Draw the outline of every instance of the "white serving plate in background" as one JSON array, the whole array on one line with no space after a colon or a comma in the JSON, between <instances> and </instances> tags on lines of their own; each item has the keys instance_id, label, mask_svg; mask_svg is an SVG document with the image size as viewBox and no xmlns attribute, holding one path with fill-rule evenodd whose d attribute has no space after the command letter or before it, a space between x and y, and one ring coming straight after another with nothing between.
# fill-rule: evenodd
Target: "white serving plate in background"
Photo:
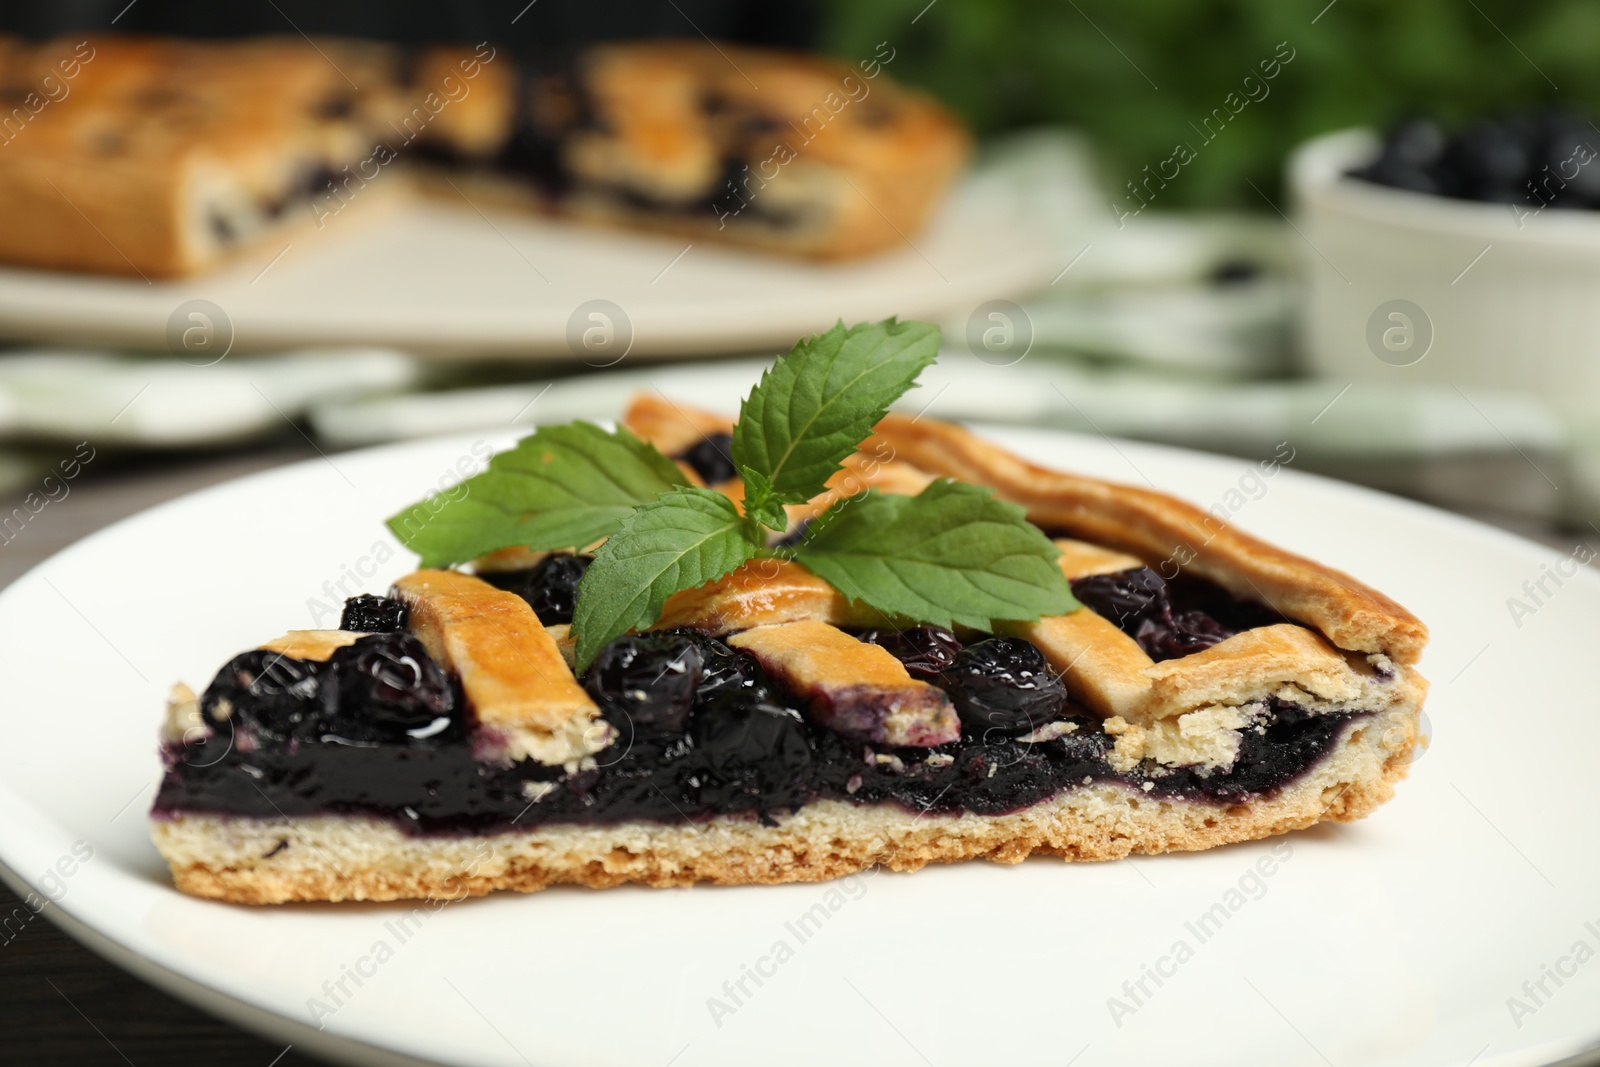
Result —
<instances>
[{"instance_id":1,"label":"white serving plate in background","mask_svg":"<svg viewBox=\"0 0 1600 1067\"><path fill-rule=\"evenodd\" d=\"M836 886L573 890L469 900L439 910L316 1029L308 1001L385 939L408 905L239 907L187 898L173 890L142 822L161 771L154 744L164 693L175 678L201 684L231 655L285 629L307 625L324 582L393 548L379 520L433 487L478 440L471 435L334 455L212 488L123 521L65 550L0 594L0 640L9 665L0 757L0 860L19 889L35 889L76 844L94 855L51 883L59 899L43 913L141 977L303 1050L347 1062L497 1065L1004 1064L1435 1067L1551 1064L1600 1038L1600 962L1587 962L1530 1016L1512 1019L1509 998L1600 926L1600 793L1593 764L1600 728L1593 706L1600 579L1585 570L1517 626L1505 604L1556 558L1550 551L1438 511L1286 469L1234 516L1240 527L1354 573L1405 603L1434 628L1423 670L1435 681L1427 710L1436 736L1393 802L1366 820L1208 852L1076 866L1045 858L1005 867L981 862L858 879L831 918L732 1015L714 1019L709 1004ZM1036 431L1000 430L994 437L1041 462L1174 491L1205 506L1223 499L1253 465L1179 450ZM1189 924L1241 886L1247 902L1132 1014L1114 1018L1108 1002L1186 938ZM400 552L373 573L374 591L408 568ZM1259 861L1274 855L1272 876L1249 880Z\"/></svg>"},{"instance_id":2,"label":"white serving plate in background","mask_svg":"<svg viewBox=\"0 0 1600 1067\"><path fill-rule=\"evenodd\" d=\"M307 225L205 277L167 282L0 268L0 338L166 349L173 311L190 300L209 300L228 320L201 324L232 335L234 352L345 344L388 345L438 357L502 357L570 361L587 356L568 344L569 319L581 304L609 300L627 316L611 325L632 343L596 357L593 366L609 365L622 357L787 349L794 339L843 320L960 317L989 299L1018 297L1044 287L1071 259L1031 195L1014 188L1013 176L978 170L953 191L926 227L884 254L842 263L811 263L698 241L582 226L458 200L412 199L397 188L330 219L321 231Z\"/></svg>"}]
</instances>

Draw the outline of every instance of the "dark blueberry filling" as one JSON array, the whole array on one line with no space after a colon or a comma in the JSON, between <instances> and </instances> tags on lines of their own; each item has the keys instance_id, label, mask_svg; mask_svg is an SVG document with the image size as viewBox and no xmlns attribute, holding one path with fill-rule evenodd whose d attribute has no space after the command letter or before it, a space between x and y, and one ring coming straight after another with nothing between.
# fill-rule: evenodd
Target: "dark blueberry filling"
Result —
<instances>
[{"instance_id":1,"label":"dark blueberry filling","mask_svg":"<svg viewBox=\"0 0 1600 1067\"><path fill-rule=\"evenodd\" d=\"M698 442L675 457L685 463L698 474L706 485L716 485L734 478L738 473L731 459L731 435L724 433L707 434Z\"/></svg>"},{"instance_id":2,"label":"dark blueberry filling","mask_svg":"<svg viewBox=\"0 0 1600 1067\"><path fill-rule=\"evenodd\" d=\"M814 520L810 519L804 519L785 535L774 542L772 547L779 548L794 548L804 543Z\"/></svg>"},{"instance_id":3,"label":"dark blueberry filling","mask_svg":"<svg viewBox=\"0 0 1600 1067\"><path fill-rule=\"evenodd\" d=\"M733 649L721 640L693 630L682 629L662 632L689 640L697 648L700 664L700 680L694 692L697 706L757 699L770 700L768 683L765 673L752 655Z\"/></svg>"},{"instance_id":4,"label":"dark blueberry filling","mask_svg":"<svg viewBox=\"0 0 1600 1067\"><path fill-rule=\"evenodd\" d=\"M496 168L529 181L547 196L560 196L571 191L574 181L561 156L563 137L561 132L548 129L531 115L531 88L524 87L519 98L513 132L494 162Z\"/></svg>"},{"instance_id":5,"label":"dark blueberry filling","mask_svg":"<svg viewBox=\"0 0 1600 1067\"><path fill-rule=\"evenodd\" d=\"M918 626L900 630L872 629L858 635L860 640L882 646L897 657L912 677L926 682L935 683L956 664L963 650L962 644L950 631L930 626Z\"/></svg>"},{"instance_id":6,"label":"dark blueberry filling","mask_svg":"<svg viewBox=\"0 0 1600 1067\"><path fill-rule=\"evenodd\" d=\"M749 205L741 192L747 190L747 184L751 170L751 163L737 156L728 156L721 161L720 174L708 203L710 210L718 216L736 216Z\"/></svg>"},{"instance_id":7,"label":"dark blueberry filling","mask_svg":"<svg viewBox=\"0 0 1600 1067\"><path fill-rule=\"evenodd\" d=\"M689 735L699 768L678 783L689 788L679 795L687 801L691 794L700 811L754 810L767 817L774 809L799 807L814 795L808 772L817 758L812 731L798 710L773 701L762 691L743 699L710 702L696 714Z\"/></svg>"},{"instance_id":8,"label":"dark blueberry filling","mask_svg":"<svg viewBox=\"0 0 1600 1067\"><path fill-rule=\"evenodd\" d=\"M1262 606L1234 598L1217 585L1184 576L1169 582L1149 567L1075 579L1071 584L1073 593L1082 604L1113 623L1139 643L1153 660L1159 661L1180 657L1202 650L1247 629L1285 621L1281 615Z\"/></svg>"},{"instance_id":9,"label":"dark blueberry filling","mask_svg":"<svg viewBox=\"0 0 1600 1067\"><path fill-rule=\"evenodd\" d=\"M533 181L546 195L559 196L571 191L576 181L562 157L565 140L576 132L600 130L593 99L574 53L563 50L541 50L538 54L526 56L518 67L513 132L495 162L501 170Z\"/></svg>"},{"instance_id":10,"label":"dark blueberry filling","mask_svg":"<svg viewBox=\"0 0 1600 1067\"><path fill-rule=\"evenodd\" d=\"M333 711L334 689L325 685L322 665L259 649L242 653L226 664L201 696L200 709L204 722L214 730L234 734L241 732L260 742L303 740L317 735Z\"/></svg>"},{"instance_id":11,"label":"dark blueberry filling","mask_svg":"<svg viewBox=\"0 0 1600 1067\"><path fill-rule=\"evenodd\" d=\"M346 599L341 618L340 629L348 631L371 633L385 633L404 629L407 617L407 609L400 600L368 594L363 594Z\"/></svg>"},{"instance_id":12,"label":"dark blueberry filling","mask_svg":"<svg viewBox=\"0 0 1600 1067\"><path fill-rule=\"evenodd\" d=\"M697 642L685 635L673 633L646 633L621 637L603 649L587 676L586 687L609 723L617 727L624 742L641 734L681 734L686 728L702 675L702 657Z\"/></svg>"},{"instance_id":13,"label":"dark blueberry filling","mask_svg":"<svg viewBox=\"0 0 1600 1067\"><path fill-rule=\"evenodd\" d=\"M460 147L440 137L429 137L426 131L417 140L401 144L408 154L417 161L435 164L445 168L476 166L481 161L466 152ZM374 146L374 152L378 152L378 146Z\"/></svg>"},{"instance_id":14,"label":"dark blueberry filling","mask_svg":"<svg viewBox=\"0 0 1600 1067\"><path fill-rule=\"evenodd\" d=\"M223 668L200 698L201 717L217 736L229 739L233 753L271 754L278 751L291 755L305 748L460 742L466 739L465 705L456 682L433 661L417 639L401 632L367 636L338 651L326 662L303 660L260 649L239 654Z\"/></svg>"},{"instance_id":15,"label":"dark blueberry filling","mask_svg":"<svg viewBox=\"0 0 1600 1067\"><path fill-rule=\"evenodd\" d=\"M410 634L399 632L371 635L334 652L328 663L338 683L338 708L360 710L360 719L378 730L416 737L426 735L430 728L440 732L450 725L456 700L449 676L427 653L421 642Z\"/></svg>"},{"instance_id":16,"label":"dark blueberry filling","mask_svg":"<svg viewBox=\"0 0 1600 1067\"><path fill-rule=\"evenodd\" d=\"M414 88L419 84L426 52L424 48L415 44L406 43L394 45L394 71L393 76L396 84L403 88Z\"/></svg>"},{"instance_id":17,"label":"dark blueberry filling","mask_svg":"<svg viewBox=\"0 0 1600 1067\"><path fill-rule=\"evenodd\" d=\"M512 571L483 573L480 577L499 588L518 594L530 605L542 623L547 626L570 623L576 606L577 588L593 557L588 555L552 554L532 568Z\"/></svg>"},{"instance_id":18,"label":"dark blueberry filling","mask_svg":"<svg viewBox=\"0 0 1600 1067\"><path fill-rule=\"evenodd\" d=\"M700 102L700 110L710 120L725 152L715 179L700 195L681 198L658 196L633 186L601 182L574 173L566 158L567 143L575 133L609 133L607 120L597 107L582 70L570 53L553 53L531 58L521 66L513 131L492 163L501 171L528 181L547 197L557 199L581 192L607 197L626 207L656 215L733 220L749 217L772 227L794 227L806 222L807 211L777 206L759 194L765 182L758 173L757 161L768 159L774 151L771 135L780 125L772 116L736 112L724 97L708 97Z\"/></svg>"},{"instance_id":19,"label":"dark blueberry filling","mask_svg":"<svg viewBox=\"0 0 1600 1067\"><path fill-rule=\"evenodd\" d=\"M1296 780L1332 747L1342 728L1359 714L1308 715L1296 707L1274 703L1263 731L1244 730L1239 756L1231 770L1208 775L1191 768L1164 769L1166 773L1116 772L1106 759L1114 743L1091 717L1072 716L1079 729L1058 738L1034 743L994 735L974 737L969 730L959 742L932 751L953 757L948 766L931 767L910 750L896 750L907 769L897 772L892 763L862 768L854 799L867 802L892 801L916 811L1002 814L1045 800L1063 790L1087 783L1119 783L1144 790L1157 799L1168 797L1226 805L1268 794ZM825 793L850 786L845 774L858 756L851 743L830 734L819 745Z\"/></svg>"},{"instance_id":20,"label":"dark blueberry filling","mask_svg":"<svg viewBox=\"0 0 1600 1067\"><path fill-rule=\"evenodd\" d=\"M356 101L351 92L341 91L332 94L314 105L313 114L316 118L326 121L335 121L347 119L355 112Z\"/></svg>"},{"instance_id":21,"label":"dark blueberry filling","mask_svg":"<svg viewBox=\"0 0 1600 1067\"><path fill-rule=\"evenodd\" d=\"M526 762L499 768L475 761L469 741L473 717L457 686L407 633L366 636L319 664L258 650L231 660L201 698L203 718L229 744L220 758L214 744L170 745L157 812L204 811L271 817L330 812L381 815L420 833L447 833L560 823L604 824L637 818L674 823L733 813L764 819L821 799L895 803L911 811L1001 813L1025 807L1086 783L1117 783L1154 795L1225 805L1269 793L1293 781L1324 755L1355 714L1313 715L1274 701L1259 730L1243 731L1240 757L1227 773L1163 768L1117 772L1106 759L1112 744L1098 720L1072 710L1036 648L1016 639L990 638L952 652L954 637L921 627L918 632L872 635L926 672L949 655L940 676L963 712L962 739L935 749L877 748L816 726L765 678L754 660L717 639L682 630L625 637L607 648L584 682L622 736L577 773ZM1052 720L1074 723L1073 731L1042 741L1025 741L1021 731Z\"/></svg>"},{"instance_id":22,"label":"dark blueberry filling","mask_svg":"<svg viewBox=\"0 0 1600 1067\"><path fill-rule=\"evenodd\" d=\"M324 163L319 162L308 169L304 181L304 186L307 193L319 196L325 194L334 192L336 184L340 177L339 173Z\"/></svg>"},{"instance_id":23,"label":"dark blueberry filling","mask_svg":"<svg viewBox=\"0 0 1600 1067\"><path fill-rule=\"evenodd\" d=\"M942 686L950 695L966 730L987 738L994 734L1025 734L1061 717L1067 700L1067 690L1038 648L1023 639L995 636L963 648L941 677Z\"/></svg>"},{"instance_id":24,"label":"dark blueberry filling","mask_svg":"<svg viewBox=\"0 0 1600 1067\"><path fill-rule=\"evenodd\" d=\"M212 235L220 245L229 245L235 242L238 236L233 220L221 211L214 209L210 214L209 219Z\"/></svg>"},{"instance_id":25,"label":"dark blueberry filling","mask_svg":"<svg viewBox=\"0 0 1600 1067\"><path fill-rule=\"evenodd\" d=\"M1139 568L1130 570L1075 579L1071 584L1074 596L1083 604L1131 635L1143 621L1170 613L1165 581L1153 568Z\"/></svg>"}]
</instances>

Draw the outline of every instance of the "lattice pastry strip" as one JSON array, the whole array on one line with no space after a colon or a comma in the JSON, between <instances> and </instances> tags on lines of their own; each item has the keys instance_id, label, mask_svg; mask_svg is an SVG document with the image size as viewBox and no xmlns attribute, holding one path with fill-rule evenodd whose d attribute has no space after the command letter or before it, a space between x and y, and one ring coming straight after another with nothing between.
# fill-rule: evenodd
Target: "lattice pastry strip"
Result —
<instances>
[{"instance_id":1,"label":"lattice pastry strip","mask_svg":"<svg viewBox=\"0 0 1600 1067\"><path fill-rule=\"evenodd\" d=\"M655 629L685 627L716 635L754 626L811 621L843 626L870 626L882 622L881 615L862 605L854 604L824 580L794 562L771 559L751 561L718 580L698 588L682 591L669 598Z\"/></svg>"},{"instance_id":2,"label":"lattice pastry strip","mask_svg":"<svg viewBox=\"0 0 1600 1067\"><path fill-rule=\"evenodd\" d=\"M1141 646L1110 621L1086 608L1061 616L1048 617L1015 627L1015 633L1036 645L1064 681L1074 698L1104 719L1116 716L1139 718L1148 699L1151 684L1143 672L1154 663ZM1068 581L1091 575L1114 573L1143 566L1138 558L1079 541L1062 539L1055 541L1062 553L1057 562Z\"/></svg>"},{"instance_id":3,"label":"lattice pastry strip","mask_svg":"<svg viewBox=\"0 0 1600 1067\"><path fill-rule=\"evenodd\" d=\"M498 589L477 578L454 571L422 570L398 580L392 592L409 606L409 627L436 660L456 672L481 724L483 745L495 747L504 759L531 758L547 764L563 764L600 751L613 740L616 732L599 718L599 709L574 677L556 641L522 597Z\"/></svg>"},{"instance_id":4,"label":"lattice pastry strip","mask_svg":"<svg viewBox=\"0 0 1600 1067\"><path fill-rule=\"evenodd\" d=\"M865 642L819 620L757 626L729 637L728 645L751 653L775 681L808 702L810 713L818 723L845 736L896 746L932 746L960 739L960 723L948 696L935 686L912 678L899 660L883 647Z\"/></svg>"},{"instance_id":5,"label":"lattice pastry strip","mask_svg":"<svg viewBox=\"0 0 1600 1067\"><path fill-rule=\"evenodd\" d=\"M1297 623L1280 623L1239 633L1206 650L1158 663L1118 625L1087 608L1009 629L1038 647L1065 682L1074 700L1108 720L1126 760L1148 756L1164 763L1227 764L1238 747L1238 734L1274 697L1317 713L1361 706L1381 709L1420 698L1420 683L1408 675L1398 686L1386 647L1406 656L1419 630L1415 620L1354 580L1276 550L1251 555L1253 540L1228 531L1229 541L1209 548L1194 570L1241 595L1266 600L1261 583L1280 587L1290 572L1298 583L1283 600L1346 637L1357 652L1344 652L1323 636ZM834 479L835 489L790 514L797 519L816 514L844 492L875 484L895 492L917 492L939 473L994 486L1000 493L1030 508L1030 516L1047 527L1105 530L1108 525L1086 507L1102 490L1122 488L1031 467L954 427L891 416ZM758 561L716 583L676 597L661 625L689 626L715 633L780 622L864 626L881 623L799 566ZM728 433L727 419L642 396L628 409L627 425L664 449L683 451L707 434ZM1128 549L1164 545L1174 530L1192 532L1200 514L1168 498L1149 493L1141 524L1106 539ZM1060 567L1069 580L1145 567L1145 557L1077 538L1060 538ZM736 482L720 487L737 499L743 489Z\"/></svg>"},{"instance_id":6,"label":"lattice pastry strip","mask_svg":"<svg viewBox=\"0 0 1600 1067\"><path fill-rule=\"evenodd\" d=\"M1260 601L1322 633L1338 648L1382 655L1397 665L1415 664L1427 640L1427 627L1392 599L1348 575L1267 544L1186 503L1158 492L1048 469L1028 462L955 425L889 414L862 448L890 447L897 457L930 473L992 487L1000 497L1025 506L1036 525L1152 560L1164 561L1213 582L1239 598Z\"/></svg>"}]
</instances>

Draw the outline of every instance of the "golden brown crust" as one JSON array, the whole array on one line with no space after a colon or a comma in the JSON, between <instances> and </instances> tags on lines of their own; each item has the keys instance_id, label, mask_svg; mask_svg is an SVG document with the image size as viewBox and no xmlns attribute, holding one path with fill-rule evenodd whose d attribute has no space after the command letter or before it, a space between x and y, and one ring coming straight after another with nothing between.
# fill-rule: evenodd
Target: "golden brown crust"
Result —
<instances>
[{"instance_id":1,"label":"golden brown crust","mask_svg":"<svg viewBox=\"0 0 1600 1067\"><path fill-rule=\"evenodd\" d=\"M881 620L879 614L849 601L831 585L796 563L772 559L752 560L719 579L694 589L681 591L668 599L655 629L686 627L714 635L748 627L811 620L842 626L869 626Z\"/></svg>"},{"instance_id":2,"label":"golden brown crust","mask_svg":"<svg viewBox=\"0 0 1600 1067\"><path fill-rule=\"evenodd\" d=\"M486 574L508 572L529 569L536 566L551 554L542 550L532 550L525 547L516 546L500 549L480 557L472 561L473 574Z\"/></svg>"},{"instance_id":3,"label":"golden brown crust","mask_svg":"<svg viewBox=\"0 0 1600 1067\"><path fill-rule=\"evenodd\" d=\"M557 643L522 597L497 589L482 580L456 571L420 570L397 580L392 593L409 606L408 626L437 661L457 673L487 742L497 744L504 759L532 758L547 764L562 764L598 752L611 742L616 732L600 719L598 707L575 679Z\"/></svg>"},{"instance_id":4,"label":"golden brown crust","mask_svg":"<svg viewBox=\"0 0 1600 1067\"><path fill-rule=\"evenodd\" d=\"M1017 625L1010 631L1036 645L1063 680L1076 701L1102 717L1139 717L1150 696L1150 683L1143 673L1153 662L1138 643L1112 623L1091 611L1079 610L1064 616L1045 617L1037 622Z\"/></svg>"},{"instance_id":5,"label":"golden brown crust","mask_svg":"<svg viewBox=\"0 0 1600 1067\"><path fill-rule=\"evenodd\" d=\"M283 636L261 644L260 648L297 659L325 661L339 648L346 647L367 634L342 630L292 630Z\"/></svg>"},{"instance_id":6,"label":"golden brown crust","mask_svg":"<svg viewBox=\"0 0 1600 1067\"><path fill-rule=\"evenodd\" d=\"M880 646L864 643L828 624L814 620L754 627L729 638L730 646L749 650L775 676L806 696L819 687L853 684L893 690L911 686L912 679L899 659Z\"/></svg>"},{"instance_id":7,"label":"golden brown crust","mask_svg":"<svg viewBox=\"0 0 1600 1067\"><path fill-rule=\"evenodd\" d=\"M843 735L894 746L933 746L959 740L961 724L947 695L937 687L911 677L899 659L879 645L866 643L828 624L815 620L752 627L729 638L728 645L752 653L769 675L809 704L810 715L825 727Z\"/></svg>"},{"instance_id":8,"label":"golden brown crust","mask_svg":"<svg viewBox=\"0 0 1600 1067\"><path fill-rule=\"evenodd\" d=\"M728 417L708 412L689 406L682 406L662 396L649 393L638 393L630 401L620 421L633 433L667 455L679 454L714 434L730 434L734 424Z\"/></svg>"},{"instance_id":9,"label":"golden brown crust","mask_svg":"<svg viewBox=\"0 0 1600 1067\"><path fill-rule=\"evenodd\" d=\"M1211 704L1243 705L1283 694L1284 687L1293 687L1292 703L1349 710L1374 707L1389 701L1385 690L1396 682L1380 678L1366 661L1333 648L1323 637L1299 625L1279 624L1243 631L1206 649L1153 665L1142 673L1151 681L1152 690L1142 718L1169 718L1189 710Z\"/></svg>"},{"instance_id":10,"label":"golden brown crust","mask_svg":"<svg viewBox=\"0 0 1600 1067\"><path fill-rule=\"evenodd\" d=\"M860 495L870 489L902 495L916 495L937 478L905 462L889 457L878 457L865 452L856 452L842 461L841 469L828 478L825 491L804 504L788 506L787 513L792 523L819 516L836 502Z\"/></svg>"},{"instance_id":11,"label":"golden brown crust","mask_svg":"<svg viewBox=\"0 0 1600 1067\"><path fill-rule=\"evenodd\" d=\"M1418 619L1391 599L1346 574L1285 551L1243 533L1195 507L1163 493L1050 470L1025 461L955 425L891 414L878 425L875 437L902 459L931 473L994 487L998 496L1027 507L1030 519L1044 528L1135 554L1170 577L1182 570L1207 578L1238 596L1266 603L1287 616L1318 630L1341 649L1384 654L1400 664L1415 664L1427 640L1427 629Z\"/></svg>"},{"instance_id":12,"label":"golden brown crust","mask_svg":"<svg viewBox=\"0 0 1600 1067\"><path fill-rule=\"evenodd\" d=\"M891 804L856 805L846 801L821 801L766 827L753 819L722 817L692 824L626 823L610 827L562 826L462 838L412 837L379 820L310 817L285 820L186 815L152 821L152 835L183 892L250 905L330 900L456 899L501 890L530 892L561 884L603 888L632 883L661 887L706 883L730 885L823 881L880 866L895 871L978 858L1013 864L1036 853L1080 861L1114 860L1130 855L1199 850L1268 837L1327 821L1348 822L1362 818L1387 801L1406 772L1417 729L1414 709L1351 723L1334 752L1277 795L1233 808L1150 796L1117 784L1084 786L1007 816L918 814Z\"/></svg>"},{"instance_id":13,"label":"golden brown crust","mask_svg":"<svg viewBox=\"0 0 1600 1067\"><path fill-rule=\"evenodd\" d=\"M1126 553L1110 550L1098 545L1066 538L1058 538L1053 541L1061 553L1057 563L1068 581L1096 575L1110 574L1145 566L1143 561Z\"/></svg>"}]
</instances>

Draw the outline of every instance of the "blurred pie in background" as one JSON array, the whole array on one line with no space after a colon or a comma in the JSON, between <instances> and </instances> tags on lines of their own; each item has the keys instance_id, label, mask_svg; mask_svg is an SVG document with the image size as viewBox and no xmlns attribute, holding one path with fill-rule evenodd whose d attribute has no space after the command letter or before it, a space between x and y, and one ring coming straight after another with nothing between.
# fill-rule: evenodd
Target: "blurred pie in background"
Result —
<instances>
[{"instance_id":1,"label":"blurred pie in background","mask_svg":"<svg viewBox=\"0 0 1600 1067\"><path fill-rule=\"evenodd\" d=\"M222 42L118 36L32 44L0 38L0 201L8 205L9 224L0 233L0 262L153 278L193 275L294 226L323 226L375 185L403 184L582 220L672 233L816 259L852 258L887 248L918 230L968 158L969 135L940 104L890 81L891 49L850 64L810 55L696 41L612 42L548 58L520 59L493 45L412 47L346 39L259 38Z\"/></svg>"}]
</instances>

